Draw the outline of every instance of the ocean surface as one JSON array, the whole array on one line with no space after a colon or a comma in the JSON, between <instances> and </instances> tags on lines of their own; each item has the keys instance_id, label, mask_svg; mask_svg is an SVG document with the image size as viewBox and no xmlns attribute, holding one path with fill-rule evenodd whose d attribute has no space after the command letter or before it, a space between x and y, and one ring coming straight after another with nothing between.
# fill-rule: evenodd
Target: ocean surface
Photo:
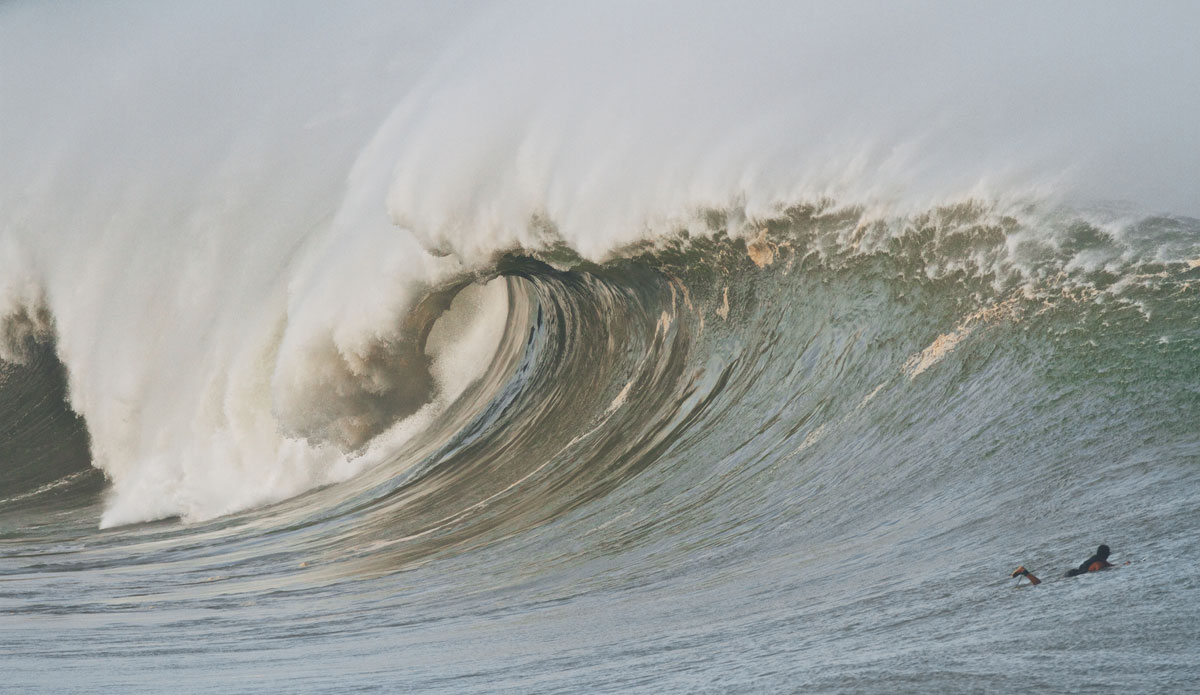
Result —
<instances>
[{"instance_id":1,"label":"ocean surface","mask_svg":"<svg viewBox=\"0 0 1200 695\"><path fill-rule=\"evenodd\" d=\"M0 692L841 693L1025 692L1178 693L1194 688L1200 673L1200 54L1195 7L1165 4L1149 18L1132 6L939 4L465 3L12 3L0 4ZM1063 579L1103 542L1117 569ZM1044 580L1036 588L1009 576L1021 564Z\"/></svg>"}]
</instances>

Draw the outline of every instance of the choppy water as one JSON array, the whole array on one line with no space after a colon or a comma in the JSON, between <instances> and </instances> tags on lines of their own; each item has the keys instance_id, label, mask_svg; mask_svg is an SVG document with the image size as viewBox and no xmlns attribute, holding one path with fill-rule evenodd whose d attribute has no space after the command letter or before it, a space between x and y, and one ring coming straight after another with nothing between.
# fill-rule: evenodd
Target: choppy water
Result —
<instances>
[{"instance_id":1,"label":"choppy water","mask_svg":"<svg viewBox=\"0 0 1200 695\"><path fill-rule=\"evenodd\" d=\"M739 158L773 130L734 108L674 137L657 127L670 104L617 126L618 139L576 107L608 103L617 80L600 71L601 95L463 117L457 106L490 100L489 70L522 72L547 46L495 36L513 63L481 62L472 42L494 11L355 6L335 13L308 8L277 26L278 6L219 13L17 6L0 9L0 34L79 40L103 65L63 64L104 78L75 94L5 71L7 93L85 103L96 118L6 99L0 111L27 139L2 141L36 176L6 164L0 226L4 342L0 381L0 689L26 691L345 692L988 692L1004 690L1182 692L1200 675L1200 550L1200 220L1182 213L1150 214L1136 204L1085 204L1064 195L994 187L925 198L946 181L912 174L917 197L818 185L828 170ZM628 13L590 19L543 6L530 26L572 28L604 47ZM1101 541L1111 545L1119 570L1062 580ZM660 6L626 37L635 50L659 34ZM726 128L704 157L689 158L690 136ZM214 94L234 110L187 124ZM1046 581L1018 588L1008 573L1023 563ZM151 28L173 41L121 43ZM280 74L303 80L312 94L277 85ZM72 34L85 19L102 28L85 40ZM790 156L811 136L781 135ZM684 22L685 38L703 36L708 24ZM594 71L586 48L567 65ZM531 85L515 80L514 99L530 100ZM212 81L178 86L173 71Z\"/></svg>"}]
</instances>

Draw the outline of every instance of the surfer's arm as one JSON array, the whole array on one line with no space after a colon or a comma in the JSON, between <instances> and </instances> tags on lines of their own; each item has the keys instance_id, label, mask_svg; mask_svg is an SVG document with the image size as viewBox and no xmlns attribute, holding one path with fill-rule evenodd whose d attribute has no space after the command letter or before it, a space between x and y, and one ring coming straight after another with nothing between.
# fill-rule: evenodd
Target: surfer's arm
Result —
<instances>
[{"instance_id":1,"label":"surfer's arm","mask_svg":"<svg viewBox=\"0 0 1200 695\"><path fill-rule=\"evenodd\" d=\"M1010 575L1013 577L1027 577L1030 581L1031 585L1036 585L1041 583L1041 580L1027 570L1022 565Z\"/></svg>"}]
</instances>

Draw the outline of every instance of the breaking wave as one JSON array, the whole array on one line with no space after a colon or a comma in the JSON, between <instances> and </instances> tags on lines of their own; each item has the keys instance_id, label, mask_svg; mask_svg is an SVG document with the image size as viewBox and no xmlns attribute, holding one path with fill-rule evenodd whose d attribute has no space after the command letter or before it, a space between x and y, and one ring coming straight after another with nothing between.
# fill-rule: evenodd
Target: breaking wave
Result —
<instances>
[{"instance_id":1,"label":"breaking wave","mask_svg":"<svg viewBox=\"0 0 1200 695\"><path fill-rule=\"evenodd\" d=\"M967 8L850 6L821 13L788 4L681 11L667 4L286 7L195 9L116 4L76 9L16 2L0 9L0 64L30 67L1 73L0 182L0 541L19 549L12 576L90 577L72 606L104 615L141 595L180 610L305 596L305 611L232 628L304 643L286 627L301 622L319 637L376 629L403 614L434 632L447 616L508 616L501 597L520 596L535 617L566 600L624 612L625 600L682 634L703 633L705 615L665 616L675 593L713 611L718 623L784 630L751 599L777 581L819 630L801 648L833 665L798 682L837 690L851 672L870 690L905 669L903 654L884 675L829 656L881 598L917 591L930 575L962 580L1002 552L1045 563L1063 546L1102 535L1116 548L1138 536L1146 554L1180 552L1194 534L1200 393L1200 228L1194 195L1197 111L1191 22L1105 7L1086 31L1064 9L1026 7L977 26ZM403 576L394 604L348 609L322 592L354 581ZM623 687L616 644L648 640L609 623L612 643L576 645L599 658L590 684ZM55 578L26 603L31 621L63 600ZM738 617L721 613L711 594L729 589ZM922 683L964 690L980 683L926 678ZM198 649L228 644L220 625ZM454 690L435 673L417 685ZM1163 668L1187 674L1187 654ZM1132 669L1127 686L1154 689Z\"/></svg>"}]
</instances>

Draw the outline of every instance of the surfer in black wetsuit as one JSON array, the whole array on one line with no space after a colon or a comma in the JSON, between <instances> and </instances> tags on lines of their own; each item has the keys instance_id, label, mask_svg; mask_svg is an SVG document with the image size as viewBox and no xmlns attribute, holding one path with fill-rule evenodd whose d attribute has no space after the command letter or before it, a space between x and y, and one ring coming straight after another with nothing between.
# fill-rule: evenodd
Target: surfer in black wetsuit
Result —
<instances>
[{"instance_id":1,"label":"surfer in black wetsuit","mask_svg":"<svg viewBox=\"0 0 1200 695\"><path fill-rule=\"evenodd\" d=\"M1101 544L1098 548L1096 553L1083 562L1080 566L1067 572L1065 576L1072 577L1091 572L1095 572L1114 567L1107 559L1110 553L1109 547L1105 544ZM1012 573L1011 578L1027 577L1032 585L1039 585L1042 581L1021 565Z\"/></svg>"},{"instance_id":2,"label":"surfer in black wetsuit","mask_svg":"<svg viewBox=\"0 0 1200 695\"><path fill-rule=\"evenodd\" d=\"M1107 560L1110 553L1109 547L1102 543L1098 548L1096 553L1083 562L1080 566L1067 572L1065 576L1071 577L1076 576L1090 572L1094 572L1113 567Z\"/></svg>"}]
</instances>

